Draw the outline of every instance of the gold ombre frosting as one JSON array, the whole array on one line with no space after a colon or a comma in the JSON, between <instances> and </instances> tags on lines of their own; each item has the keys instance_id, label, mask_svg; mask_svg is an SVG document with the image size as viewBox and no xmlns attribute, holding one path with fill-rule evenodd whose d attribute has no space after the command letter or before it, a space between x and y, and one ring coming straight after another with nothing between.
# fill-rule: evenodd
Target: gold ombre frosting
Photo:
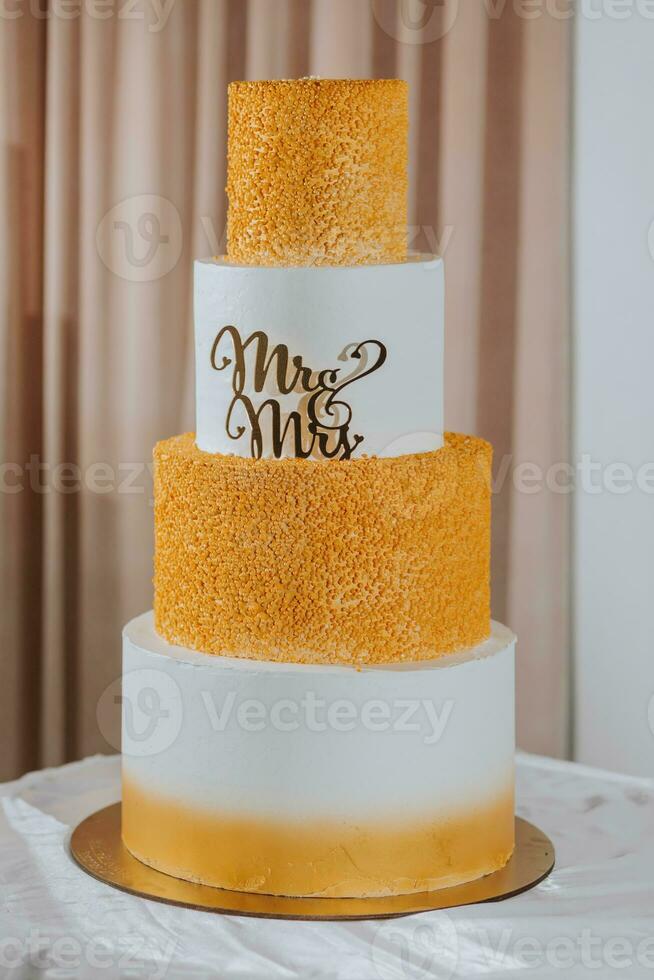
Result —
<instances>
[{"instance_id":1,"label":"gold ombre frosting","mask_svg":"<svg viewBox=\"0 0 654 980\"><path fill-rule=\"evenodd\" d=\"M228 132L228 256L233 262L263 265L355 265L404 261L407 251L408 90L404 80L348 80L307 78L297 80L234 82L229 87Z\"/></svg>"},{"instance_id":2,"label":"gold ombre frosting","mask_svg":"<svg viewBox=\"0 0 654 980\"><path fill-rule=\"evenodd\" d=\"M209 454L198 450L191 433L160 442L155 449L155 626L168 642L204 652L263 660L357 664L429 659L481 643L490 633L489 579L491 446L470 436L447 434L444 448L436 452L392 458L365 458L343 461L249 459Z\"/></svg>"},{"instance_id":3,"label":"gold ombre frosting","mask_svg":"<svg viewBox=\"0 0 654 980\"><path fill-rule=\"evenodd\" d=\"M278 895L334 897L406 894L457 885L496 871L508 862L514 847L514 806L512 785L495 798L459 806L446 806L431 818L417 815L398 819L340 819L326 816L316 820L286 819L215 812L144 791L128 779L123 779L122 834L127 849L142 862L174 877L234 890Z\"/></svg>"}]
</instances>

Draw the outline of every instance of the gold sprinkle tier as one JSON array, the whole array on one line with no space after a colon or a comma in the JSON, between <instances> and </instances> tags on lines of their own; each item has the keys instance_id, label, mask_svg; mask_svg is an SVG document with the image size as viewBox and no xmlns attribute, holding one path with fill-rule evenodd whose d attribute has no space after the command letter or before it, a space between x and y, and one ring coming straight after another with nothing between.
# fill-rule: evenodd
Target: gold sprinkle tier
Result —
<instances>
[{"instance_id":1,"label":"gold sprinkle tier","mask_svg":"<svg viewBox=\"0 0 654 980\"><path fill-rule=\"evenodd\" d=\"M209 653L273 661L361 664L430 659L483 642L490 634L489 575L491 446L482 439L447 433L444 447L437 452L383 459L369 458L343 461L257 460L204 453L196 448L193 433L160 442L155 448L155 626L168 642Z\"/></svg>"},{"instance_id":2,"label":"gold sprinkle tier","mask_svg":"<svg viewBox=\"0 0 654 980\"><path fill-rule=\"evenodd\" d=\"M228 132L228 257L236 263L264 265L352 265L401 262L407 258L408 87L403 80L344 80L307 78L298 80L250 82L233 82L229 87Z\"/></svg>"}]
</instances>

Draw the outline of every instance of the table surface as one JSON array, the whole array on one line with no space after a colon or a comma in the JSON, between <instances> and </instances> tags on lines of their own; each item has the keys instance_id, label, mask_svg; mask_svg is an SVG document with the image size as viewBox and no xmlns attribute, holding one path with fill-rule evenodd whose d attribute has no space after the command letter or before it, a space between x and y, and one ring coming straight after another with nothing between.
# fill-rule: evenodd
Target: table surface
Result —
<instances>
[{"instance_id":1,"label":"table surface","mask_svg":"<svg viewBox=\"0 0 654 980\"><path fill-rule=\"evenodd\" d=\"M73 865L66 848L71 829L88 814L119 799L119 757L96 757L64 767L33 773L0 787L0 977L165 978L212 977L260 980L449 980L453 978L627 978L654 977L654 783L522 754L517 761L518 814L539 825L555 842L558 862L552 875L532 891L505 901L386 921L337 923L260 920L197 912L135 898L94 881Z\"/></svg>"}]
</instances>

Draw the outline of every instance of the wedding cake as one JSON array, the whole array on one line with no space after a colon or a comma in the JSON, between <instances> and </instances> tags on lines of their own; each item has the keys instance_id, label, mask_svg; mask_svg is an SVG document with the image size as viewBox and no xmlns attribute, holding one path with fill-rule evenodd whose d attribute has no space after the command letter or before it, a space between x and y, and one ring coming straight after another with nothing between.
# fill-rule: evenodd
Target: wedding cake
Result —
<instances>
[{"instance_id":1,"label":"wedding cake","mask_svg":"<svg viewBox=\"0 0 654 980\"><path fill-rule=\"evenodd\" d=\"M122 836L127 849L140 861L170 875L223 888L290 896L379 896L431 890L475 879L503 867L514 847L514 635L490 618L489 584L491 447L481 439L443 431L444 274L441 258L407 253L408 93L403 81L308 80L234 83L229 88L228 255L195 264L196 433L173 437L155 446L155 607L124 629ZM134 732L133 711L153 712L160 722L146 747Z\"/></svg>"}]
</instances>

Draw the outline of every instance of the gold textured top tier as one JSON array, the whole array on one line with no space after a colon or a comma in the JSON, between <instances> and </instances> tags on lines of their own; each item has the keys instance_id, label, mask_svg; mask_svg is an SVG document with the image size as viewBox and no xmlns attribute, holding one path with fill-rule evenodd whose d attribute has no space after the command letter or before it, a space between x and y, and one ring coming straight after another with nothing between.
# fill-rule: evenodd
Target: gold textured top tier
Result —
<instances>
[{"instance_id":1,"label":"gold textured top tier","mask_svg":"<svg viewBox=\"0 0 654 980\"><path fill-rule=\"evenodd\" d=\"M402 80L337 80L308 78L295 80L232 83L229 87L228 191L228 256L233 262L262 265L356 265L404 261L407 249L408 87Z\"/></svg>"}]
</instances>

